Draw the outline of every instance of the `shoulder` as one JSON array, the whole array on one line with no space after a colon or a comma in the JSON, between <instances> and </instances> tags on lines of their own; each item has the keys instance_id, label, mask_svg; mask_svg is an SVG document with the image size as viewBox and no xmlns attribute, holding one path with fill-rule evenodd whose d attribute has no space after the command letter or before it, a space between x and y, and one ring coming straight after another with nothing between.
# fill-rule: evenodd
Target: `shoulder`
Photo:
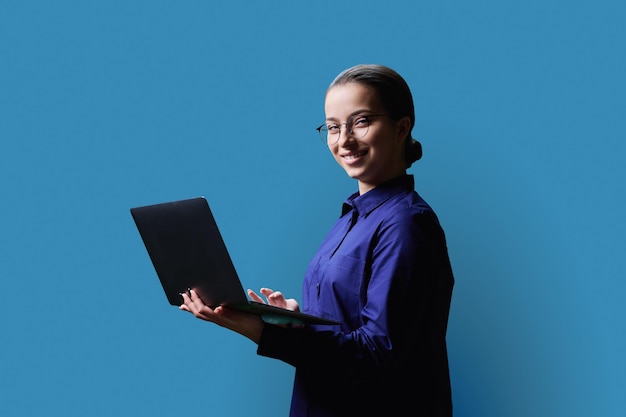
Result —
<instances>
[{"instance_id":1,"label":"shoulder","mask_svg":"<svg viewBox=\"0 0 626 417\"><path fill-rule=\"evenodd\" d=\"M436 216L430 205L415 191L411 191L399 195L389 201L387 205L381 206L381 220L387 223L399 223L407 225L430 220L431 221L436 220Z\"/></svg>"},{"instance_id":2,"label":"shoulder","mask_svg":"<svg viewBox=\"0 0 626 417\"><path fill-rule=\"evenodd\" d=\"M417 194L417 193L413 192L396 196L390 199L380 206L372 213L378 226L377 235L383 239L401 240L408 242L419 238L427 229L431 229L438 226L437 216L429 205Z\"/></svg>"}]
</instances>

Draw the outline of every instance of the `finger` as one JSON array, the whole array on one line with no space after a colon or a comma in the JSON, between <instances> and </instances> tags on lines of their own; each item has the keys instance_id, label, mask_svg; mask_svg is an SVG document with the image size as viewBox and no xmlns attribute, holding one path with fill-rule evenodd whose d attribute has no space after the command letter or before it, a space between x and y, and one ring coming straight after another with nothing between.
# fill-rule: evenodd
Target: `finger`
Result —
<instances>
[{"instance_id":1,"label":"finger","mask_svg":"<svg viewBox=\"0 0 626 417\"><path fill-rule=\"evenodd\" d=\"M201 307L196 305L196 304L187 297L187 301L179 307L181 311L186 311L192 314L197 317L199 316L199 313L201 309Z\"/></svg>"},{"instance_id":2,"label":"finger","mask_svg":"<svg viewBox=\"0 0 626 417\"><path fill-rule=\"evenodd\" d=\"M300 311L298 301L292 298L286 300L286 308L293 311Z\"/></svg>"},{"instance_id":3,"label":"finger","mask_svg":"<svg viewBox=\"0 0 626 417\"><path fill-rule=\"evenodd\" d=\"M247 292L250 298L254 301L262 303L265 303L265 301L257 294L252 290L248 288Z\"/></svg>"},{"instance_id":4,"label":"finger","mask_svg":"<svg viewBox=\"0 0 626 417\"><path fill-rule=\"evenodd\" d=\"M215 310L203 304L199 307L197 304L193 304L190 308L191 313L198 318L208 321L216 321L217 316L218 316L215 312Z\"/></svg>"},{"instance_id":5,"label":"finger","mask_svg":"<svg viewBox=\"0 0 626 417\"><path fill-rule=\"evenodd\" d=\"M181 296L183 300L183 302L181 306L180 305L181 309L184 305L188 312L189 310L189 305L191 302L188 293L184 292L186 293L179 293Z\"/></svg>"},{"instance_id":6,"label":"finger","mask_svg":"<svg viewBox=\"0 0 626 417\"><path fill-rule=\"evenodd\" d=\"M269 304L283 308L285 308L287 303L282 293L278 292L274 292L267 297L268 299Z\"/></svg>"},{"instance_id":7,"label":"finger","mask_svg":"<svg viewBox=\"0 0 626 417\"><path fill-rule=\"evenodd\" d=\"M273 303L277 303L281 304L284 303L284 297L281 291L273 291L272 289L266 288L262 288L261 291L264 296L268 299L268 302Z\"/></svg>"},{"instance_id":8,"label":"finger","mask_svg":"<svg viewBox=\"0 0 626 417\"><path fill-rule=\"evenodd\" d=\"M284 299L284 295L280 291L276 291L268 295L268 298L277 299Z\"/></svg>"},{"instance_id":9,"label":"finger","mask_svg":"<svg viewBox=\"0 0 626 417\"><path fill-rule=\"evenodd\" d=\"M205 304L195 290L191 289L189 291L189 297L191 301L196 307L200 308L204 306L205 306Z\"/></svg>"},{"instance_id":10,"label":"finger","mask_svg":"<svg viewBox=\"0 0 626 417\"><path fill-rule=\"evenodd\" d=\"M261 288L260 291L263 295L267 297L268 296L274 292L272 289L263 287L265 288Z\"/></svg>"}]
</instances>

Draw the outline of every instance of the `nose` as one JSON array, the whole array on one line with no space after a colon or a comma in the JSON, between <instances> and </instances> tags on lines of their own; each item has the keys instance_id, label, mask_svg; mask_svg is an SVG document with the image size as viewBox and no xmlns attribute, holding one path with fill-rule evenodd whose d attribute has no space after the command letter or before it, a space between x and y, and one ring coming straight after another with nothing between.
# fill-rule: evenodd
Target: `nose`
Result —
<instances>
[{"instance_id":1,"label":"nose","mask_svg":"<svg viewBox=\"0 0 626 417\"><path fill-rule=\"evenodd\" d=\"M353 131L349 127L347 123L340 124L346 127L340 128L339 136L337 141L338 145L346 142L350 139L352 139L352 135Z\"/></svg>"}]
</instances>

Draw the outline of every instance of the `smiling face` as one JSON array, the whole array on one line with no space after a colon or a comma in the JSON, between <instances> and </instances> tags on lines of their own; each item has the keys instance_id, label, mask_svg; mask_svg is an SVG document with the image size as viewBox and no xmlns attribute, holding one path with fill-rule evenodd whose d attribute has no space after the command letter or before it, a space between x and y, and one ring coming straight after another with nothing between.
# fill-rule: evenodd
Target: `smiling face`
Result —
<instances>
[{"instance_id":1,"label":"smiling face","mask_svg":"<svg viewBox=\"0 0 626 417\"><path fill-rule=\"evenodd\" d=\"M326 124L340 124L341 132L337 143L328 145L331 152L338 163L350 177L358 180L360 194L367 192L383 182L406 173L406 164L404 160L404 141L410 129L410 121L407 116L395 122L391 117L386 116L387 112L378 99L373 90L357 82L351 82L332 86L327 92L325 102ZM368 116L371 115L380 115L369 118L370 124L365 136L355 139L347 130L345 123L356 118L355 116Z\"/></svg>"}]
</instances>

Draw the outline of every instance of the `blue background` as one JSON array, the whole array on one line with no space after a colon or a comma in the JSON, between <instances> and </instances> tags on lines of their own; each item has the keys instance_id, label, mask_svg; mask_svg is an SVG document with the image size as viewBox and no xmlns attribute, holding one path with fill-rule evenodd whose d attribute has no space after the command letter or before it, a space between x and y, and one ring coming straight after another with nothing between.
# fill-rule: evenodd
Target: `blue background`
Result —
<instances>
[{"instance_id":1,"label":"blue background","mask_svg":"<svg viewBox=\"0 0 626 417\"><path fill-rule=\"evenodd\" d=\"M129 207L203 195L209 198L245 287L268 286L298 298L306 264L356 184L336 164L314 130L322 121L324 91L337 72L358 63L383 63L403 74L414 92L417 120L413 135L423 142L424 158L412 167L418 190L437 211L446 230L456 281L447 337L456 417L546 416L626 416L625 236L626 68L626 7L622 1L317 1L313 2L193 1L4 1L0 2L0 201L0 318L0 415L126 416L183 414L281 416L288 412L293 369L280 362L257 356L253 342L169 307L129 213Z\"/></svg>"}]
</instances>

